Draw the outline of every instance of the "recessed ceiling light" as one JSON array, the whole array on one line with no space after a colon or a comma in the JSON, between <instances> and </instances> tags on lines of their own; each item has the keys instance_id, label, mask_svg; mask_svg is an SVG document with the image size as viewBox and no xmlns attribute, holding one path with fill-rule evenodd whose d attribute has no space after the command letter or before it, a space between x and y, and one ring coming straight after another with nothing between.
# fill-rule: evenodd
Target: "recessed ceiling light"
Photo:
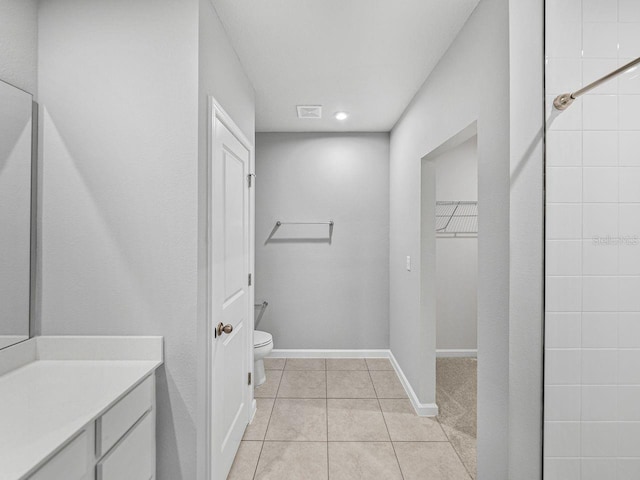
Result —
<instances>
[{"instance_id":1,"label":"recessed ceiling light","mask_svg":"<svg viewBox=\"0 0 640 480\"><path fill-rule=\"evenodd\" d=\"M347 112L338 112L335 114L335 118L338 120L346 120L348 117L349 116Z\"/></svg>"}]
</instances>

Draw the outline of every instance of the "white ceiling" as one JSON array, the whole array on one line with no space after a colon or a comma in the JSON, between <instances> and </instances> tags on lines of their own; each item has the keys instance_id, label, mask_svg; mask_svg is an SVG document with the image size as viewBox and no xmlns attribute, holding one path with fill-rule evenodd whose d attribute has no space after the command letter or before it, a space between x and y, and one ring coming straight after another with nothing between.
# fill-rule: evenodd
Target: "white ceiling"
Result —
<instances>
[{"instance_id":1,"label":"white ceiling","mask_svg":"<svg viewBox=\"0 0 640 480\"><path fill-rule=\"evenodd\" d=\"M212 0L245 69L256 90L256 129L262 132L328 131L389 131L458 33L477 4L477 0ZM322 120L297 118L296 105L323 105ZM338 111L347 111L350 115L346 121L337 121L332 115Z\"/></svg>"}]
</instances>

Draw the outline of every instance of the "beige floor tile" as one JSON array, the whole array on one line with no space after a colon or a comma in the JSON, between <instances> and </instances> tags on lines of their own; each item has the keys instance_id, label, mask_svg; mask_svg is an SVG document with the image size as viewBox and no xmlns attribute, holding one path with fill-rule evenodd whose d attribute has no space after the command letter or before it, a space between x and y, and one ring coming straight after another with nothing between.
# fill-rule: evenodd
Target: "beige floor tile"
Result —
<instances>
[{"instance_id":1,"label":"beige floor tile","mask_svg":"<svg viewBox=\"0 0 640 480\"><path fill-rule=\"evenodd\" d=\"M453 448L448 442L423 442L419 443L411 442L394 442L395 451L405 480L469 480L470 477Z\"/></svg>"},{"instance_id":2,"label":"beige floor tile","mask_svg":"<svg viewBox=\"0 0 640 480\"><path fill-rule=\"evenodd\" d=\"M368 442L364 443L356 442L337 443L329 442L329 473L331 480L403 480L392 445L388 442Z\"/></svg>"},{"instance_id":3,"label":"beige floor tile","mask_svg":"<svg viewBox=\"0 0 640 480\"><path fill-rule=\"evenodd\" d=\"M251 424L248 425L244 435L243 440L264 440L267 428L274 403L274 398L256 398L257 408L255 415Z\"/></svg>"},{"instance_id":4,"label":"beige floor tile","mask_svg":"<svg viewBox=\"0 0 640 480\"><path fill-rule=\"evenodd\" d=\"M233 480L251 480L257 464L260 471L255 479L302 480L327 479L330 470L331 480L386 479L389 448L377 445L389 444L388 428L405 480L468 480L475 477L475 397L474 370L466 365L443 365L439 358L437 394L441 412L441 424L434 419L417 416L394 370L384 370L387 359L373 359L369 372L354 369L362 367L361 359L327 359L326 370L271 370L267 371L267 382L256 390L258 409L254 422L248 428L229 477ZM376 393L383 398L332 398L325 400L327 389L326 377L329 377L329 391L351 396L361 394L366 388L363 373L369 373ZM274 400L282 377L286 384L280 398ZM264 436L266 453L258 459ZM290 395L301 396L314 395L306 399L286 398ZM388 473L390 479L398 478L390 466ZM329 449L329 472L327 468L327 445ZM284 366L281 362L273 364L275 368ZM292 443L280 439L301 440Z\"/></svg>"},{"instance_id":5,"label":"beige floor tile","mask_svg":"<svg viewBox=\"0 0 640 480\"><path fill-rule=\"evenodd\" d=\"M275 398L278 390L282 375L282 371L275 370L271 370L266 372L266 381L260 386L255 388L254 396L257 398Z\"/></svg>"},{"instance_id":6,"label":"beige floor tile","mask_svg":"<svg viewBox=\"0 0 640 480\"><path fill-rule=\"evenodd\" d=\"M328 399L328 425L329 441L391 441L377 399Z\"/></svg>"},{"instance_id":7,"label":"beige floor tile","mask_svg":"<svg viewBox=\"0 0 640 480\"><path fill-rule=\"evenodd\" d=\"M266 435L266 440L273 441L327 441L327 405L325 399L294 399L278 398L275 403Z\"/></svg>"},{"instance_id":8,"label":"beige floor tile","mask_svg":"<svg viewBox=\"0 0 640 480\"><path fill-rule=\"evenodd\" d=\"M451 444L458 454L467 470L473 479L475 479L477 475L477 457L476 438L454 429L444 424L441 425Z\"/></svg>"},{"instance_id":9,"label":"beige floor tile","mask_svg":"<svg viewBox=\"0 0 640 480\"><path fill-rule=\"evenodd\" d=\"M424 441L447 441L447 438L439 422L434 418L417 416L411 402L407 399L379 399L389 433L392 441L411 441L415 442Z\"/></svg>"},{"instance_id":10,"label":"beige floor tile","mask_svg":"<svg viewBox=\"0 0 640 480\"><path fill-rule=\"evenodd\" d=\"M378 398L407 398L407 395L395 372L396 371L370 371L370 373Z\"/></svg>"},{"instance_id":11,"label":"beige floor tile","mask_svg":"<svg viewBox=\"0 0 640 480\"><path fill-rule=\"evenodd\" d=\"M365 360L360 358L338 358L336 359L327 359L326 362L327 370L360 370L364 371L368 369Z\"/></svg>"},{"instance_id":12,"label":"beige floor tile","mask_svg":"<svg viewBox=\"0 0 640 480\"><path fill-rule=\"evenodd\" d=\"M252 441L242 441L239 448L227 480L253 480L263 443L264 442Z\"/></svg>"},{"instance_id":13,"label":"beige floor tile","mask_svg":"<svg viewBox=\"0 0 640 480\"><path fill-rule=\"evenodd\" d=\"M280 387L278 393L278 397L289 398L326 398L326 371L303 371L285 370L282 375L282 379L280 383Z\"/></svg>"},{"instance_id":14,"label":"beige floor tile","mask_svg":"<svg viewBox=\"0 0 640 480\"><path fill-rule=\"evenodd\" d=\"M255 476L255 480L328 480L328 473L327 444L323 442L265 442Z\"/></svg>"},{"instance_id":15,"label":"beige floor tile","mask_svg":"<svg viewBox=\"0 0 640 480\"><path fill-rule=\"evenodd\" d=\"M394 370L394 369L389 359L385 358L367 358L366 361L369 370Z\"/></svg>"},{"instance_id":16,"label":"beige floor tile","mask_svg":"<svg viewBox=\"0 0 640 480\"><path fill-rule=\"evenodd\" d=\"M328 398L376 398L376 394L368 371L327 371L327 394Z\"/></svg>"},{"instance_id":17,"label":"beige floor tile","mask_svg":"<svg viewBox=\"0 0 640 480\"><path fill-rule=\"evenodd\" d=\"M325 359L321 358L287 358L285 366L285 370L326 370L326 364Z\"/></svg>"},{"instance_id":18,"label":"beige floor tile","mask_svg":"<svg viewBox=\"0 0 640 480\"><path fill-rule=\"evenodd\" d=\"M283 370L285 365L286 359L284 358L264 358L264 362L265 370Z\"/></svg>"}]
</instances>

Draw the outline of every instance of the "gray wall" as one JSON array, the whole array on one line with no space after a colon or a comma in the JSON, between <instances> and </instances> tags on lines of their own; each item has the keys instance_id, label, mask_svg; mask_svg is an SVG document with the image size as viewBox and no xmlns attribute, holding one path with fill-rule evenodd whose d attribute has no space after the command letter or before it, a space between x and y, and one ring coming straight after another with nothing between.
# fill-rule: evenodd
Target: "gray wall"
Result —
<instances>
[{"instance_id":1,"label":"gray wall","mask_svg":"<svg viewBox=\"0 0 640 480\"><path fill-rule=\"evenodd\" d=\"M157 459L159 479L195 479L196 447L196 366L197 196L197 2L64 0L41 2L39 14L39 89L43 123L41 316L42 334L80 334L164 335L166 364L158 376Z\"/></svg>"},{"instance_id":2,"label":"gray wall","mask_svg":"<svg viewBox=\"0 0 640 480\"><path fill-rule=\"evenodd\" d=\"M478 197L477 136L473 136L461 144L446 151L434 158L436 165L436 201L477 201Z\"/></svg>"},{"instance_id":3,"label":"gray wall","mask_svg":"<svg viewBox=\"0 0 640 480\"><path fill-rule=\"evenodd\" d=\"M41 322L43 334L81 334L163 335L165 339L165 365L158 378L158 480L191 480L197 478L197 433L203 425L199 418L198 377L204 354L196 332L204 319L199 314L199 273L204 265L201 253L203 208L200 170L206 159L206 117L203 108L207 93L212 93L233 114L249 136L253 133L253 93L212 9L194 0L128 1L60 0L40 3L39 62L39 84L43 123L42 278Z\"/></svg>"},{"instance_id":4,"label":"gray wall","mask_svg":"<svg viewBox=\"0 0 640 480\"><path fill-rule=\"evenodd\" d=\"M542 478L542 422L543 302L544 146L544 6L541 0L509 0L510 43L510 54L510 228L509 351L509 480L538 480Z\"/></svg>"},{"instance_id":5,"label":"gray wall","mask_svg":"<svg viewBox=\"0 0 640 480\"><path fill-rule=\"evenodd\" d=\"M477 270L478 252L477 248L478 240L474 237L442 237L436 239L436 269L437 273L436 298L436 349L446 357L446 350L477 350ZM473 355L472 351L465 354Z\"/></svg>"},{"instance_id":6,"label":"gray wall","mask_svg":"<svg viewBox=\"0 0 640 480\"><path fill-rule=\"evenodd\" d=\"M416 255L420 234L419 158L477 119L478 124L480 228L479 249L479 332L478 479L541 479L542 338L543 166L543 3L538 0L482 0L475 12L394 129L391 136L391 203L390 294L391 348L411 382L423 394L433 382L435 367L423 347L431 344L430 338L410 336L426 330L419 316L420 300L419 272L405 272L404 259L407 254Z\"/></svg>"},{"instance_id":7,"label":"gray wall","mask_svg":"<svg viewBox=\"0 0 640 480\"><path fill-rule=\"evenodd\" d=\"M0 79L30 93L35 97L37 92L37 16L38 0L0 0Z\"/></svg>"},{"instance_id":8,"label":"gray wall","mask_svg":"<svg viewBox=\"0 0 640 480\"><path fill-rule=\"evenodd\" d=\"M367 349L389 348L388 301L389 183L389 135L385 133L361 134L295 134L257 134L256 142L256 304L267 299L269 307L257 328L273 334L275 348ZM328 242L329 226L282 226L265 245L276 221L327 221L331 219L335 222L332 240Z\"/></svg>"},{"instance_id":9,"label":"gray wall","mask_svg":"<svg viewBox=\"0 0 640 480\"><path fill-rule=\"evenodd\" d=\"M421 158L477 119L478 138L479 202L483 215L479 233L478 370L478 470L480 479L508 479L508 466L509 322L509 104L507 100L509 89L509 21L507 0L482 0L459 35L391 132L390 302L391 350L423 403L435 402L435 351L435 340L428 338L429 327L424 323L434 319L420 319L420 270L407 271L404 264L407 254L420 259Z\"/></svg>"},{"instance_id":10,"label":"gray wall","mask_svg":"<svg viewBox=\"0 0 640 480\"><path fill-rule=\"evenodd\" d=\"M436 295L436 350L477 350L477 237L450 237L444 236L436 238L436 270L437 274ZM434 158L436 169L436 201L477 201L478 196L477 191L478 178L477 173L477 137L474 136L462 144Z\"/></svg>"}]
</instances>

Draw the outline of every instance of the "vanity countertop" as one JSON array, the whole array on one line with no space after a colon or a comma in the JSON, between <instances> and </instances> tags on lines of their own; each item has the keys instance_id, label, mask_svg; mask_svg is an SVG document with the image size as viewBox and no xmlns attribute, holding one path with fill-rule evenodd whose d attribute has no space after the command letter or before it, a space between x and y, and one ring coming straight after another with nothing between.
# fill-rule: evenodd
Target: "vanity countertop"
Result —
<instances>
[{"instance_id":1,"label":"vanity countertop","mask_svg":"<svg viewBox=\"0 0 640 480\"><path fill-rule=\"evenodd\" d=\"M150 355L141 355L139 351L131 355L126 355L126 349L111 347L117 343L118 337L75 337L80 348L68 348L74 345L73 337L35 337L36 358L0 376L0 479L18 479L33 471L50 457L62 445L71 439L85 426L97 418L162 364L162 337L137 337L148 344L142 348ZM135 347L135 337L127 337L125 341L129 347ZM113 344L104 348L98 347L105 342ZM156 346L149 348L150 342L155 342Z\"/></svg>"}]
</instances>

